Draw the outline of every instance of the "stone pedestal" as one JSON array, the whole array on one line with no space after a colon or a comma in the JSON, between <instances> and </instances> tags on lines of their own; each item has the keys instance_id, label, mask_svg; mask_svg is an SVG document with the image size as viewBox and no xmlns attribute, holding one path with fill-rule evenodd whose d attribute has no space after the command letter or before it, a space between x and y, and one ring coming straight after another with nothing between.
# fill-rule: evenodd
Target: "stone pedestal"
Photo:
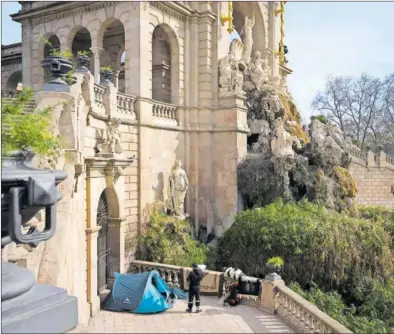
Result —
<instances>
[{"instance_id":1,"label":"stone pedestal","mask_svg":"<svg viewBox=\"0 0 394 334\"><path fill-rule=\"evenodd\" d=\"M77 326L78 322L78 305L76 297L68 296L66 290L52 286L35 282L34 275L30 270L19 267L14 264L6 262L2 262L2 333L63 333Z\"/></svg>"},{"instance_id":2,"label":"stone pedestal","mask_svg":"<svg viewBox=\"0 0 394 334\"><path fill-rule=\"evenodd\" d=\"M277 294L276 290L276 286L285 284L283 280L281 280L279 275L276 275L280 278L276 280L271 280L267 277L263 280L262 284L261 303L261 307L265 310L272 313L275 313L277 308L277 300L276 296Z\"/></svg>"}]
</instances>

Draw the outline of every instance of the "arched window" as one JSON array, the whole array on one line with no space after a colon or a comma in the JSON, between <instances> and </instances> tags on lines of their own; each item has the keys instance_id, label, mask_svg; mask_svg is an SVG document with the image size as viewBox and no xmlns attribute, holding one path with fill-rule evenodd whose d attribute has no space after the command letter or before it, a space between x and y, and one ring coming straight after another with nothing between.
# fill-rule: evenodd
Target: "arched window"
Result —
<instances>
[{"instance_id":1,"label":"arched window","mask_svg":"<svg viewBox=\"0 0 394 334\"><path fill-rule=\"evenodd\" d=\"M172 83L171 68L171 49L169 37L161 26L157 26L153 31L152 50L152 97L154 100L163 102L167 103L171 103L171 87Z\"/></svg>"},{"instance_id":2,"label":"arched window","mask_svg":"<svg viewBox=\"0 0 394 334\"><path fill-rule=\"evenodd\" d=\"M71 50L74 56L76 56L80 50L88 53L88 55L91 59L90 67L89 70L93 73L94 66L93 61L93 55L90 49L92 45L91 36L88 30L87 29L82 27L76 33L73 39L71 47Z\"/></svg>"}]
</instances>

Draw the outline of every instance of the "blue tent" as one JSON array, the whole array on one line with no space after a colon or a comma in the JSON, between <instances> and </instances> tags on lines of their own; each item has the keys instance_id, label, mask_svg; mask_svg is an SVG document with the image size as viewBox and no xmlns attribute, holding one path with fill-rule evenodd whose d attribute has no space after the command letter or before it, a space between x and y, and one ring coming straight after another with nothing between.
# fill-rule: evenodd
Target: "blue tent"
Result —
<instances>
[{"instance_id":1,"label":"blue tent","mask_svg":"<svg viewBox=\"0 0 394 334\"><path fill-rule=\"evenodd\" d=\"M102 304L102 309L110 311L119 311L138 313L156 313L164 311L172 307L176 298L163 279L162 279L157 271L152 271L136 274L122 274L116 273L114 274L115 278L114 284L110 294L107 297Z\"/></svg>"}]
</instances>

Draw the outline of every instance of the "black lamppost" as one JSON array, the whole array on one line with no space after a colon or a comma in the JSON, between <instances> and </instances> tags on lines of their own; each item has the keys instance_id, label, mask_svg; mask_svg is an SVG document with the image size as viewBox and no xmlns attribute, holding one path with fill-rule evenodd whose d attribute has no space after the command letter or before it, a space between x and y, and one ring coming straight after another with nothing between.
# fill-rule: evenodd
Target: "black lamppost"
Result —
<instances>
[{"instance_id":1,"label":"black lamppost","mask_svg":"<svg viewBox=\"0 0 394 334\"><path fill-rule=\"evenodd\" d=\"M56 203L63 197L56 185L67 178L66 172L55 170L43 170L32 168L31 161L34 155L33 151L19 151L4 159L4 164L2 169L1 200L1 215L2 221L1 234L2 248L12 242L19 244L27 244L34 248L41 242L49 239L54 235L56 228ZM68 296L66 290L56 287L36 282L34 274L29 270L8 262L2 262L2 291L1 295L2 307L2 333L62 333L78 325L78 310L76 297ZM42 232L32 226L25 234L23 230L30 219L42 209L45 209L45 227Z\"/></svg>"}]
</instances>

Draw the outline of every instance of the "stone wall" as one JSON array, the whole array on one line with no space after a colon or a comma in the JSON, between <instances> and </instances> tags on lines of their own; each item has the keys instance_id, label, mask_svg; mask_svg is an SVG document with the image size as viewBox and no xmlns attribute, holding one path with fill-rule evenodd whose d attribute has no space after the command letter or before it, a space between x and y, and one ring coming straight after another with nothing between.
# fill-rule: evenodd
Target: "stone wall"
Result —
<instances>
[{"instance_id":1,"label":"stone wall","mask_svg":"<svg viewBox=\"0 0 394 334\"><path fill-rule=\"evenodd\" d=\"M367 161L357 158L353 158L350 168L350 172L355 181L357 190L356 197L356 203L364 205L373 205L382 206L390 208L394 208L394 159L387 156L384 152L377 154L369 152L367 157Z\"/></svg>"}]
</instances>

